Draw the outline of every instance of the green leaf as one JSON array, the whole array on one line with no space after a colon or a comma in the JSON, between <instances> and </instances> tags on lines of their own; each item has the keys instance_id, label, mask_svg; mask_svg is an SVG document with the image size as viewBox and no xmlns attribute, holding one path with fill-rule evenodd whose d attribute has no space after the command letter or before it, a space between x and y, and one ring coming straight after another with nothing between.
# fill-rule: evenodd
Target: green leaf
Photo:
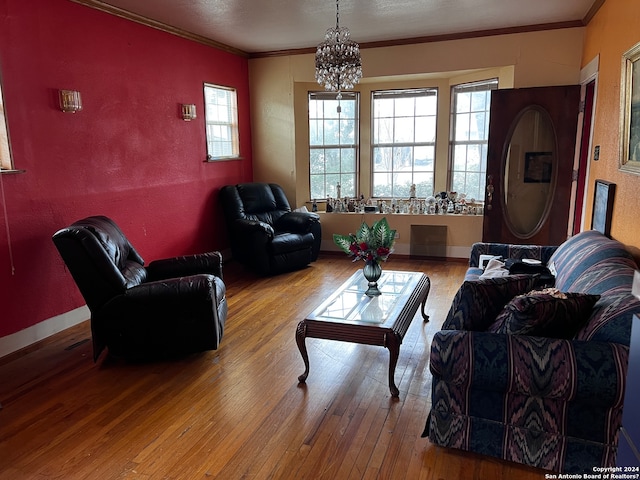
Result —
<instances>
[{"instance_id":1,"label":"green leaf","mask_svg":"<svg viewBox=\"0 0 640 480\"><path fill-rule=\"evenodd\" d=\"M372 235L371 231L367 225L366 222L363 222L358 230L356 234L357 241L360 243L364 242L370 245L372 242Z\"/></svg>"},{"instance_id":2,"label":"green leaf","mask_svg":"<svg viewBox=\"0 0 640 480\"><path fill-rule=\"evenodd\" d=\"M344 252L351 255L351 251L349 249L352 240L351 236L345 235L333 234L333 239L335 244Z\"/></svg>"},{"instance_id":3,"label":"green leaf","mask_svg":"<svg viewBox=\"0 0 640 480\"><path fill-rule=\"evenodd\" d=\"M372 230L372 234L375 240L377 246L385 246L391 248L395 241L395 235L396 231L391 229L385 217L382 218L382 219L374 223Z\"/></svg>"}]
</instances>

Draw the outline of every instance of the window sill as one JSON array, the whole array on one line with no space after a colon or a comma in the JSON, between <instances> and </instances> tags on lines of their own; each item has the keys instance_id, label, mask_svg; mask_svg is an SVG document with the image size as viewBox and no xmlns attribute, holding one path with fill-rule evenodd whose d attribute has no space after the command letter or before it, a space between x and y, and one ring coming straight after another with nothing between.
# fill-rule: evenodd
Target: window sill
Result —
<instances>
[{"instance_id":1,"label":"window sill","mask_svg":"<svg viewBox=\"0 0 640 480\"><path fill-rule=\"evenodd\" d=\"M390 213L368 212L328 212L319 210L319 211L313 213L335 216L341 216L372 215L384 216L387 215L393 217L429 218L451 217L466 218L483 218L484 214L442 213L432 213L434 214L426 213L421 214L411 213L396 213L388 212Z\"/></svg>"},{"instance_id":2,"label":"window sill","mask_svg":"<svg viewBox=\"0 0 640 480\"><path fill-rule=\"evenodd\" d=\"M204 160L204 163L214 163L227 161L231 161L244 160L244 157L239 156L237 157L224 157L212 158L208 158Z\"/></svg>"}]
</instances>

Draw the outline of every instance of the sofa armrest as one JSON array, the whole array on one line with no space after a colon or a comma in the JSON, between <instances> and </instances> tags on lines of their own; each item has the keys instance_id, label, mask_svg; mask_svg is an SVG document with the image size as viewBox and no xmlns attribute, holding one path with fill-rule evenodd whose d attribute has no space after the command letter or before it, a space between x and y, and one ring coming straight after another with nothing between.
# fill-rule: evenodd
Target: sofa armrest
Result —
<instances>
[{"instance_id":1,"label":"sofa armrest","mask_svg":"<svg viewBox=\"0 0 640 480\"><path fill-rule=\"evenodd\" d=\"M312 212L295 212L291 211L281 216L274 224L276 231L282 232L299 233L304 234L310 232L315 224L319 223L319 215Z\"/></svg>"},{"instance_id":2,"label":"sofa armrest","mask_svg":"<svg viewBox=\"0 0 640 480\"><path fill-rule=\"evenodd\" d=\"M499 243L476 242L472 246L469 262L469 266L475 268L479 267L480 255L489 255L500 256L504 258L519 259L526 258L540 260L545 266L558 246L522 245Z\"/></svg>"},{"instance_id":3,"label":"sofa armrest","mask_svg":"<svg viewBox=\"0 0 640 480\"><path fill-rule=\"evenodd\" d=\"M149 281L153 281L171 278L202 274L212 274L223 279L222 268L222 255L219 251L210 252L192 255L174 257L152 261L146 268Z\"/></svg>"},{"instance_id":4,"label":"sofa armrest","mask_svg":"<svg viewBox=\"0 0 640 480\"><path fill-rule=\"evenodd\" d=\"M583 402L617 407L622 405L629 349L624 345L601 342L552 339L548 338L450 330L436 332L431 346L430 367L432 374L446 382L469 388L517 394L530 397L559 398L568 401L578 398Z\"/></svg>"}]
</instances>

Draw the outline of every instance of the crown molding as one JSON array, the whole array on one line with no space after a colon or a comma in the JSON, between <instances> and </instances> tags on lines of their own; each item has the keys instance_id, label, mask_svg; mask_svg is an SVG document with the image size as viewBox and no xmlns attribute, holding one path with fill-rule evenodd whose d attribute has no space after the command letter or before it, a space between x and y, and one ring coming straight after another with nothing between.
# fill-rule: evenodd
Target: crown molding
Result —
<instances>
[{"instance_id":1,"label":"crown molding","mask_svg":"<svg viewBox=\"0 0 640 480\"><path fill-rule=\"evenodd\" d=\"M586 26L589 23L605 2L605 0L594 0L594 1L590 9L585 16L583 20L583 24Z\"/></svg>"},{"instance_id":2,"label":"crown molding","mask_svg":"<svg viewBox=\"0 0 640 480\"><path fill-rule=\"evenodd\" d=\"M444 34L383 41L359 43L361 51L365 49L407 45L448 41L493 36L513 34L561 29L585 27L585 23L579 19L573 21L539 24L515 27ZM296 49L249 53L249 58L259 58L306 54L315 53L316 49L315 47Z\"/></svg>"},{"instance_id":3,"label":"crown molding","mask_svg":"<svg viewBox=\"0 0 640 480\"><path fill-rule=\"evenodd\" d=\"M210 39L148 18L117 7L105 3L99 0L70 0L73 2L122 18L175 35L189 40L222 50L243 57L248 58L249 54L244 51Z\"/></svg>"},{"instance_id":4,"label":"crown molding","mask_svg":"<svg viewBox=\"0 0 640 480\"><path fill-rule=\"evenodd\" d=\"M79 4L181 37L193 41L228 52L246 58L262 58L308 54L315 53L317 47L258 52L250 53L213 40L148 18L108 4L100 0L70 0L73 2ZM604 4L605 0L595 0L590 9L582 20L540 24L498 29L484 30L408 38L384 41L360 43L360 49L364 49L458 40L465 39L559 29L585 27Z\"/></svg>"}]
</instances>

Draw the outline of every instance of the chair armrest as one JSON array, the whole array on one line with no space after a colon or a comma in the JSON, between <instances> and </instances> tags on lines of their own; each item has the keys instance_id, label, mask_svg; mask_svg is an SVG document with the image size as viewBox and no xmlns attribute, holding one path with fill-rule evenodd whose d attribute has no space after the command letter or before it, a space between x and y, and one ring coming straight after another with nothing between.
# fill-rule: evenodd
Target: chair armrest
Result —
<instances>
[{"instance_id":1,"label":"chair armrest","mask_svg":"<svg viewBox=\"0 0 640 480\"><path fill-rule=\"evenodd\" d=\"M480 267L479 263L480 255L489 255L500 256L504 258L519 259L526 258L540 260L545 266L553 253L559 247L555 246L525 245L520 245L500 243L496 243L476 242L472 246L469 262L469 267Z\"/></svg>"},{"instance_id":2,"label":"chair armrest","mask_svg":"<svg viewBox=\"0 0 640 480\"><path fill-rule=\"evenodd\" d=\"M222 255L219 251L210 252L192 255L174 257L152 261L146 268L147 272L147 278L152 282L157 280L201 274L212 274L223 279L222 268Z\"/></svg>"},{"instance_id":3,"label":"chair armrest","mask_svg":"<svg viewBox=\"0 0 640 480\"><path fill-rule=\"evenodd\" d=\"M244 219L237 219L232 222L231 227L234 231L232 248L234 259L241 261L248 259L263 261L267 260L266 254L267 250L275 235L274 229L269 224L264 222Z\"/></svg>"},{"instance_id":4,"label":"chair armrest","mask_svg":"<svg viewBox=\"0 0 640 480\"><path fill-rule=\"evenodd\" d=\"M144 283L126 290L123 295L115 298L122 298L128 302L156 302L160 301L168 303L175 302L178 300L190 301L207 300L209 296L215 299L215 290L217 286L214 275L210 274L198 274L194 275L158 280Z\"/></svg>"},{"instance_id":5,"label":"chair armrest","mask_svg":"<svg viewBox=\"0 0 640 480\"><path fill-rule=\"evenodd\" d=\"M274 229L270 224L256 220L242 219L237 219L232 222L231 227L235 232L241 235L259 235L268 238L273 238L274 234Z\"/></svg>"},{"instance_id":6,"label":"chair armrest","mask_svg":"<svg viewBox=\"0 0 640 480\"><path fill-rule=\"evenodd\" d=\"M275 230L281 232L300 233L304 234L310 232L315 224L319 223L319 215L312 212L288 212L280 217L274 224Z\"/></svg>"},{"instance_id":7,"label":"chair armrest","mask_svg":"<svg viewBox=\"0 0 640 480\"><path fill-rule=\"evenodd\" d=\"M193 322L197 319L203 319L210 318L215 312L217 289L224 289L224 283L213 275L201 274L144 283L128 289L121 295L115 297L105 305L97 314L97 319L102 328L128 328L127 323L146 324L151 328L159 324L187 322Z\"/></svg>"},{"instance_id":8,"label":"chair armrest","mask_svg":"<svg viewBox=\"0 0 640 480\"><path fill-rule=\"evenodd\" d=\"M124 293L113 298L98 310L92 313L92 331L99 340L99 345L106 345L114 355L135 359L158 355L170 355L206 349L216 349L222 337L226 315L225 285L221 279L213 275L202 274L146 283L127 289Z\"/></svg>"},{"instance_id":9,"label":"chair armrest","mask_svg":"<svg viewBox=\"0 0 640 480\"><path fill-rule=\"evenodd\" d=\"M518 394L533 397L560 398L568 401L578 399L582 402L616 407L622 405L629 351L628 347L619 344L602 342L552 339L548 338L450 330L437 332L434 336L430 354L430 369L433 375L449 383L476 389Z\"/></svg>"}]
</instances>

